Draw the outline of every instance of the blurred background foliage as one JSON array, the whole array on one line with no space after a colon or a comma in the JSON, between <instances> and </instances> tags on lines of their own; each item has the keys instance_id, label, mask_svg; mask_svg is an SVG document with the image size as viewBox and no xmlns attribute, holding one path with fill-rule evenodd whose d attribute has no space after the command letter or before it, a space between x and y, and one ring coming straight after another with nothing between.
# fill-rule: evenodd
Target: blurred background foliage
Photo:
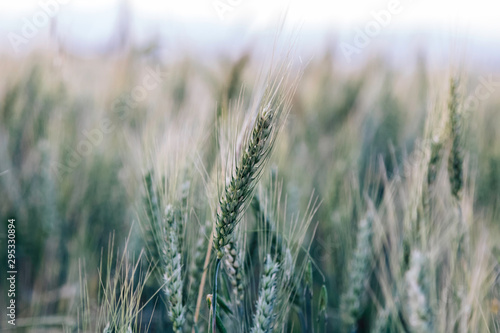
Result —
<instances>
[{"instance_id":1,"label":"blurred background foliage","mask_svg":"<svg viewBox=\"0 0 500 333\"><path fill-rule=\"evenodd\" d=\"M216 130L217 119L230 116L235 109L247 110L251 108L253 86L260 68L259 60L247 51L235 58L221 57L219 63L207 65L189 54L167 64L133 51L107 59L83 59L65 54L37 53L24 60L4 58L1 62L0 108L0 219L4 226L8 218L16 218L16 257L18 268L18 315L20 327L35 327L42 318L58 318L52 326L70 328L76 326L76 311L80 297L79 280L82 264L86 267L89 294L95 294L100 285L97 269L105 259L110 235L114 234L115 247L122 249L131 230L129 250L137 256L143 246L136 209L144 194L142 179L144 166L133 138L149 141L147 147L154 149L157 134L173 126L190 128L183 132L187 141L197 131L207 133L198 153L207 171L217 165ZM312 221L318 224L316 233L311 235L311 255L320 274L314 274L314 290L316 295L324 282L328 290L329 327L333 330L339 318L340 297L346 286L348 260L356 239L356 225L367 207L362 198L368 193L377 206L384 197L383 173L388 180L405 174L408 158L416 149L416 141L423 136L428 113L439 108L438 97L447 95L444 77L449 77L448 69L428 68L424 57L407 60L408 68L403 71L393 67L382 58L372 57L362 68L347 70L338 67L335 54L325 53L323 57L313 59L305 66L283 136L279 140L271 162L277 170L291 212L304 211L313 192L323 200ZM499 235L500 135L499 93L494 93L469 112L467 119L466 161L474 193L474 211L493 235ZM118 102L141 83L148 70L159 66L165 74L157 88L147 92L147 98L132 106ZM103 133L99 143L91 146L88 156L77 156L79 144L89 139L82 132L99 129L104 118L114 127L112 133ZM463 71L462 77L466 78L462 98L477 85L479 76L489 74ZM159 317L165 306L152 301L142 314L147 324L154 304ZM204 205L193 203L193 209L200 220L212 218ZM144 302L155 294L155 287L146 285L142 297ZM368 309L359 326L373 319ZM157 318L149 329L161 331ZM0 261L6 263L6 251L1 250ZM3 245L6 236L4 227L0 234ZM194 125L188 123L197 118L203 119ZM200 190L204 184L193 184Z\"/></svg>"}]
</instances>

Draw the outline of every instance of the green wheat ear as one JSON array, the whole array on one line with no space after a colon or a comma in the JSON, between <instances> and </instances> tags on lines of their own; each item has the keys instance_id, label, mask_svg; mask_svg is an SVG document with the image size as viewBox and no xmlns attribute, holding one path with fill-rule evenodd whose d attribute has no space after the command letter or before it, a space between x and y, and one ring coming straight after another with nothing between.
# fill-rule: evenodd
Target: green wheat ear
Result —
<instances>
[{"instance_id":1,"label":"green wheat ear","mask_svg":"<svg viewBox=\"0 0 500 333\"><path fill-rule=\"evenodd\" d=\"M214 315L212 319L212 330L215 331L216 322L217 286L217 277L221 260L224 255L224 247L229 244L234 230L243 213L250 203L256 185L259 181L273 149L276 138L291 107L291 102L296 86L296 80L291 87L282 87L289 82L290 72L289 67L291 63L285 63L277 72L270 74L274 77L268 82L263 95L259 103L259 109L250 134L243 146L243 150L219 200L219 204L217 208L215 226L213 236L213 244L217 254L217 259L215 265L213 291L214 299L212 311Z\"/></svg>"},{"instance_id":2,"label":"green wheat ear","mask_svg":"<svg viewBox=\"0 0 500 333\"><path fill-rule=\"evenodd\" d=\"M242 155L234 173L222 196L217 214L214 241L214 246L220 259L223 255L222 248L228 244L232 233L239 219L247 201L252 195L256 184L261 175L262 166L267 159L272 145L271 136L273 129L273 120L276 116L274 112L268 109L261 113L256 120L250 139L245 150Z\"/></svg>"},{"instance_id":3,"label":"green wheat ear","mask_svg":"<svg viewBox=\"0 0 500 333\"><path fill-rule=\"evenodd\" d=\"M457 81L452 78L450 85L450 97L448 105L450 116L450 137L452 144L448 162L448 170L451 189L451 192L454 198L458 200L460 196L463 185L463 158L461 134L463 120L459 111L458 106Z\"/></svg>"},{"instance_id":4,"label":"green wheat ear","mask_svg":"<svg viewBox=\"0 0 500 333\"><path fill-rule=\"evenodd\" d=\"M234 229L241 218L242 214L250 203L256 185L261 178L262 172L268 161L278 134L291 107L291 98L295 89L288 89L284 92L281 86L288 77L288 73L282 73L280 80L271 82L271 86L267 87L259 106L259 111L253 125L251 132L244 145L244 149L220 198L216 216L214 239L214 244L219 260L224 254L223 248L229 243Z\"/></svg>"}]
</instances>

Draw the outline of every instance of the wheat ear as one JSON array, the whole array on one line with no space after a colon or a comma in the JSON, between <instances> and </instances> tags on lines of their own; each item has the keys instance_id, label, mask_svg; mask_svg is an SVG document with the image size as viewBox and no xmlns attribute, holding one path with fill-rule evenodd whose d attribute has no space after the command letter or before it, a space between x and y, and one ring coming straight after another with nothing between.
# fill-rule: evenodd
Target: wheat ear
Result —
<instances>
[{"instance_id":1,"label":"wheat ear","mask_svg":"<svg viewBox=\"0 0 500 333\"><path fill-rule=\"evenodd\" d=\"M450 85L450 99L448 105L450 116L450 137L452 144L448 162L448 169L452 195L458 200L459 200L463 183L463 162L461 134L462 122L461 116L458 109L457 82L452 79Z\"/></svg>"},{"instance_id":2,"label":"wheat ear","mask_svg":"<svg viewBox=\"0 0 500 333\"><path fill-rule=\"evenodd\" d=\"M366 218L361 220L359 224L357 236L357 244L352 258L350 263L348 276L349 286L347 292L342 296L341 305L346 324L351 325L355 327L358 318L362 308L361 300L364 293L365 287L369 274L370 264L372 257L372 248L371 244L373 216L370 213Z\"/></svg>"},{"instance_id":3,"label":"wheat ear","mask_svg":"<svg viewBox=\"0 0 500 333\"><path fill-rule=\"evenodd\" d=\"M178 226L179 222L175 217L174 211L171 206L167 206L165 211L166 239L163 250L164 268L164 280L165 282L164 291L167 297L168 305L168 315L173 324L173 328L174 332L178 333L182 332L183 327L185 320L185 307L182 303L182 298L183 282L181 274L181 254L179 250Z\"/></svg>"},{"instance_id":4,"label":"wheat ear","mask_svg":"<svg viewBox=\"0 0 500 333\"><path fill-rule=\"evenodd\" d=\"M274 303L277 296L277 278L279 267L277 263L273 260L268 253L264 267L264 272L261 281L261 285L259 295L256 306L256 310L251 331L251 333L260 333L271 332L273 329L273 321L275 317L274 311Z\"/></svg>"},{"instance_id":5,"label":"wheat ear","mask_svg":"<svg viewBox=\"0 0 500 333\"><path fill-rule=\"evenodd\" d=\"M429 309L427 303L427 299L422 287L421 281L422 269L425 259L422 253L416 250L411 253L410 268L405 274L405 278L407 289L407 303L409 320L408 321L411 328L411 331L417 333L432 332L432 326L430 323Z\"/></svg>"},{"instance_id":6,"label":"wheat ear","mask_svg":"<svg viewBox=\"0 0 500 333\"><path fill-rule=\"evenodd\" d=\"M291 101L296 85L291 89L283 89L283 85L288 81L289 72L287 68L282 68L277 72L276 79L270 81L259 104L259 110L251 131L243 150L219 201L216 216L215 228L213 236L213 242L217 255L215 266L213 296L214 301L212 306L214 315L212 321L212 329L215 333L215 325L217 297L217 278L221 259L224 255L223 249L230 242L234 229L241 218L243 213L248 206L256 185L261 178L262 172L268 161L278 134L291 107Z\"/></svg>"}]
</instances>

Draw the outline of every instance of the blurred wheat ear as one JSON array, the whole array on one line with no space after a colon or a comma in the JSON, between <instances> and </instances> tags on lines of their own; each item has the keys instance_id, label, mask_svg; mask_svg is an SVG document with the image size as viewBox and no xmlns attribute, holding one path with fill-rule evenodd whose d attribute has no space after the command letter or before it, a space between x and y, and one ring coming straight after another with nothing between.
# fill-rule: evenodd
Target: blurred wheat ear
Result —
<instances>
[{"instance_id":1,"label":"blurred wheat ear","mask_svg":"<svg viewBox=\"0 0 500 333\"><path fill-rule=\"evenodd\" d=\"M448 163L448 169L452 195L453 195L456 200L459 200L463 184L463 146L461 130L462 132L462 119L459 108L457 87L458 83L456 79L451 79L450 86L450 94L448 106L450 115L450 139L452 143Z\"/></svg>"},{"instance_id":2,"label":"blurred wheat ear","mask_svg":"<svg viewBox=\"0 0 500 333\"><path fill-rule=\"evenodd\" d=\"M366 284L368 277L373 254L372 243L373 213L369 212L366 217L359 222L357 236L357 243L350 263L349 270L348 288L341 299L341 305L342 313L346 325L355 328L360 315L363 309L363 304L362 300L365 292Z\"/></svg>"}]
</instances>

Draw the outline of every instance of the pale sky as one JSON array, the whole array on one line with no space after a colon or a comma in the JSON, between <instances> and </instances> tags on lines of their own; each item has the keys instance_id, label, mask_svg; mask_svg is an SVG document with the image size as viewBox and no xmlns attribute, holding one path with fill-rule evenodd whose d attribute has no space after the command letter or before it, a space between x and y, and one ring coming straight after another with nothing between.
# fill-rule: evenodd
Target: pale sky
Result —
<instances>
[{"instance_id":1,"label":"pale sky","mask_svg":"<svg viewBox=\"0 0 500 333\"><path fill-rule=\"evenodd\" d=\"M347 26L353 23L360 22L369 18L370 12L386 8L391 0L335 0L331 1L313 0L169 0L128 0L134 12L155 18L175 17L181 20L199 20L218 21L219 18L213 5L217 2L227 4L233 8L227 15L227 22L244 21L255 23L265 22L281 13L288 8L288 20L323 26ZM398 0L404 10L400 15L401 24L420 27L430 24L458 25L486 33L500 30L500 7L498 1L488 0ZM51 0L0 0L0 15L14 17L23 15L38 8L40 2L47 2ZM64 6L76 11L99 11L115 7L121 0L63 0L68 3Z\"/></svg>"},{"instance_id":2,"label":"pale sky","mask_svg":"<svg viewBox=\"0 0 500 333\"><path fill-rule=\"evenodd\" d=\"M287 12L287 24L294 26L301 25L301 31L314 37L318 31L326 32L332 31L342 39L350 42L358 29L365 29L366 25L375 20L374 13L387 12L391 6L397 5L397 13L391 14L388 24L380 30L381 39L417 31L426 31L441 37L458 36L471 40L481 40L484 45L496 46L500 40L500 2L491 0L337 0L330 1L306 0L128 0L133 21L132 28L136 37L147 39L147 35L159 32L181 35L198 43L227 43L228 38L239 39L251 38L253 32L259 32L276 27L276 19ZM52 1L65 2L57 11L58 23L61 31L66 34L65 38L84 45L106 41L115 32L118 8L121 0L0 0L0 38L0 46L8 45L7 33L12 32L19 33L25 19L32 20L33 15L41 10L41 4Z\"/></svg>"}]
</instances>

